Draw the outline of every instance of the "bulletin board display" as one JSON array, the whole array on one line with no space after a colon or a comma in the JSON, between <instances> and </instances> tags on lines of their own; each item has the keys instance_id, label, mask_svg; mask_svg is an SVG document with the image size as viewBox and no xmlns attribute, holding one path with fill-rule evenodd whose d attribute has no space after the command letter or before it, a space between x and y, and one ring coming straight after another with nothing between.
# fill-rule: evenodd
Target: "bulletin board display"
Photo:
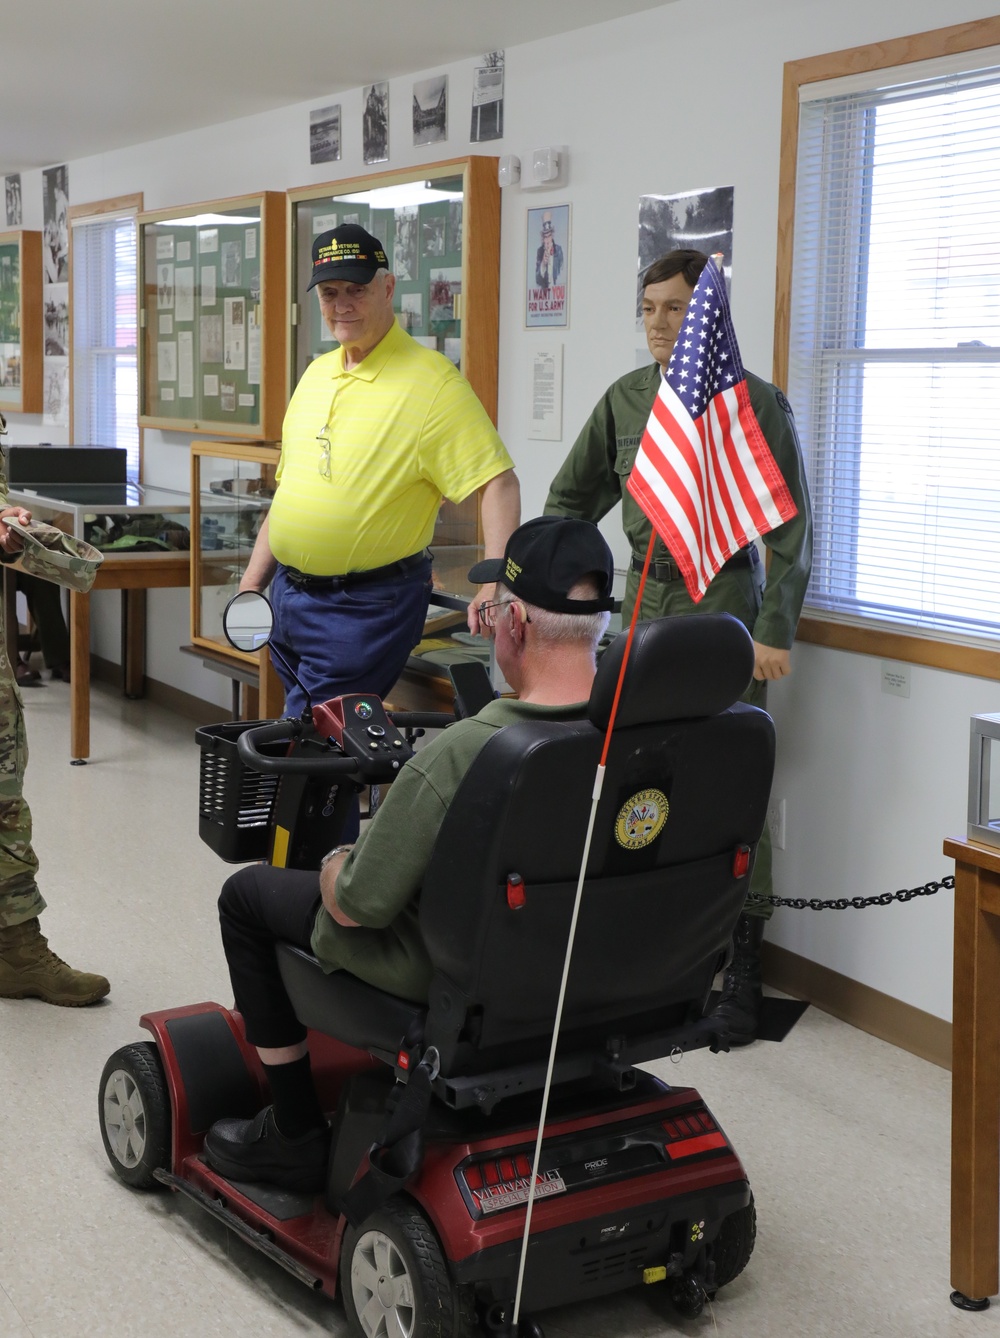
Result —
<instances>
[{"instance_id":1,"label":"bulletin board display","mask_svg":"<svg viewBox=\"0 0 1000 1338\"><path fill-rule=\"evenodd\" d=\"M279 439L287 395L285 368L285 197L278 192L139 214L140 352L140 425L266 442Z\"/></svg>"},{"instance_id":2,"label":"bulletin board display","mask_svg":"<svg viewBox=\"0 0 1000 1338\"><path fill-rule=\"evenodd\" d=\"M42 266L41 233L18 230L0 232L0 412L42 413L43 405Z\"/></svg>"}]
</instances>

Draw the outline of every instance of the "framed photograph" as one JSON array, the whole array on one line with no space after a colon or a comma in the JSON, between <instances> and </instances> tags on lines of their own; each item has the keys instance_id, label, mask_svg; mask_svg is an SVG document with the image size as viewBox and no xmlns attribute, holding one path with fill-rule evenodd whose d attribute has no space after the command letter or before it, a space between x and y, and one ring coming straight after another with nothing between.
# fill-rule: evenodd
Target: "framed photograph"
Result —
<instances>
[{"instance_id":1,"label":"framed photograph","mask_svg":"<svg viewBox=\"0 0 1000 1338\"><path fill-rule=\"evenodd\" d=\"M388 149L389 88L388 81L365 86L363 90L363 159L366 164L387 161L389 156Z\"/></svg>"},{"instance_id":2,"label":"framed photograph","mask_svg":"<svg viewBox=\"0 0 1000 1338\"><path fill-rule=\"evenodd\" d=\"M67 341L66 285L47 286L43 312L43 233L17 230L0 233L0 409L6 412L43 413L43 346L59 347L64 361Z\"/></svg>"},{"instance_id":3,"label":"framed photograph","mask_svg":"<svg viewBox=\"0 0 1000 1338\"><path fill-rule=\"evenodd\" d=\"M527 209L526 290L525 324L527 328L565 328L569 325L570 204Z\"/></svg>"},{"instance_id":4,"label":"framed photograph","mask_svg":"<svg viewBox=\"0 0 1000 1338\"><path fill-rule=\"evenodd\" d=\"M413 83L413 143L418 146L447 140L447 110L448 80L447 75L441 75L433 78Z\"/></svg>"},{"instance_id":5,"label":"framed photograph","mask_svg":"<svg viewBox=\"0 0 1000 1338\"><path fill-rule=\"evenodd\" d=\"M69 271L68 188L68 166L63 165L43 170L43 194L44 280L48 283L61 283L68 281Z\"/></svg>"},{"instance_id":6,"label":"framed photograph","mask_svg":"<svg viewBox=\"0 0 1000 1338\"><path fill-rule=\"evenodd\" d=\"M314 164L341 160L341 105L337 104L310 111L310 162Z\"/></svg>"},{"instance_id":7,"label":"framed photograph","mask_svg":"<svg viewBox=\"0 0 1000 1338\"><path fill-rule=\"evenodd\" d=\"M728 286L731 282L734 188L730 186L695 190L675 195L647 195L639 197L638 264L636 306L636 329L641 331L642 276L654 261L672 250L684 248L696 249L710 255L721 253L723 257L723 270Z\"/></svg>"}]
</instances>

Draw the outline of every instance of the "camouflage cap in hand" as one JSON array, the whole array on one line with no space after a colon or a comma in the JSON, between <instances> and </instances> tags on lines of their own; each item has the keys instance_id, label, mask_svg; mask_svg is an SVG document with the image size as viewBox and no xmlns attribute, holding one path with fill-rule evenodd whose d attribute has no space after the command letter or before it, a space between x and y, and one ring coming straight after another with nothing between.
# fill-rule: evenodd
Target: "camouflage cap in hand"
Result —
<instances>
[{"instance_id":1,"label":"camouflage cap in hand","mask_svg":"<svg viewBox=\"0 0 1000 1338\"><path fill-rule=\"evenodd\" d=\"M24 526L13 516L4 517L4 523L22 538L24 546L10 564L24 573L57 583L79 593L87 593L93 584L104 555L89 543L76 538L49 524L34 521Z\"/></svg>"}]
</instances>

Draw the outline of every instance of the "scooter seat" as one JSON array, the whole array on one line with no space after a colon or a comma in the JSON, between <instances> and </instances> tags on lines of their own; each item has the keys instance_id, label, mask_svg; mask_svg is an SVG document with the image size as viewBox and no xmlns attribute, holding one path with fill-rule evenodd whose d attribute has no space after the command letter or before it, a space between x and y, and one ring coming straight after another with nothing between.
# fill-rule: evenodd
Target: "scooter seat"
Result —
<instances>
[{"instance_id":1,"label":"scooter seat","mask_svg":"<svg viewBox=\"0 0 1000 1338\"><path fill-rule=\"evenodd\" d=\"M277 953L279 968L290 999L300 1020L308 1027L393 1063L405 1037L415 1040L422 1035L427 1009L425 1005L402 999L370 985L345 971L326 972L312 954L286 943L277 943Z\"/></svg>"}]
</instances>

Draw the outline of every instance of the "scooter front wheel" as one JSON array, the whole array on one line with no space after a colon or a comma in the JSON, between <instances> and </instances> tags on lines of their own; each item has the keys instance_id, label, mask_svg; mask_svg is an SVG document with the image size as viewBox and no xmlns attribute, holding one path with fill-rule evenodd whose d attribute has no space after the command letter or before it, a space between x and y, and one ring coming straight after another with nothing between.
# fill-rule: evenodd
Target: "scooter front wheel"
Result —
<instances>
[{"instance_id":1,"label":"scooter front wheel","mask_svg":"<svg viewBox=\"0 0 1000 1338\"><path fill-rule=\"evenodd\" d=\"M152 1042L140 1042L123 1047L109 1058L102 1074L99 1092L99 1117L103 1142L112 1167L125 1183L135 1188L149 1189L159 1186L154 1174L157 1169L169 1167L170 1156L171 1114L168 1090L158 1050Z\"/></svg>"},{"instance_id":2,"label":"scooter front wheel","mask_svg":"<svg viewBox=\"0 0 1000 1338\"><path fill-rule=\"evenodd\" d=\"M339 1286L351 1331L366 1338L465 1338L472 1332L470 1299L455 1289L436 1235L417 1206L400 1197L391 1199L357 1228L349 1227L344 1236L340 1263Z\"/></svg>"}]
</instances>

